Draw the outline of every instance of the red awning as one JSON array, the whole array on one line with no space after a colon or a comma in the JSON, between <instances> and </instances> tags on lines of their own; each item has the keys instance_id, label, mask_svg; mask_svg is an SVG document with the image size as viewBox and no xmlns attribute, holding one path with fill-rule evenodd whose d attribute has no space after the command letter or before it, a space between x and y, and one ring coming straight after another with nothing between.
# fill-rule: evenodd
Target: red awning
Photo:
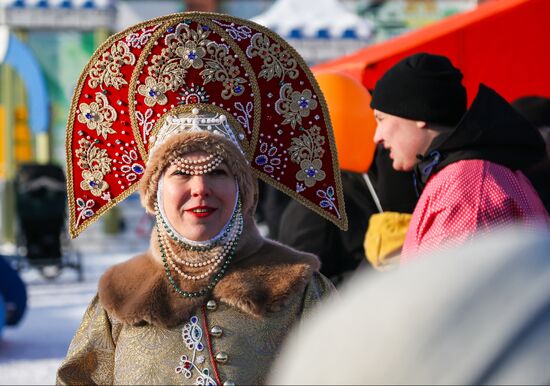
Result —
<instances>
[{"instance_id":1,"label":"red awning","mask_svg":"<svg viewBox=\"0 0 550 386\"><path fill-rule=\"evenodd\" d=\"M377 80L391 66L404 57L417 52L426 52L444 55L450 58L454 65L460 68L464 74L464 84L468 91L469 102L473 101L480 81L494 89L510 101L522 96L535 94L550 97L550 0L492 0L482 4L472 11L453 16L428 26L377 45L373 45L354 54L315 66L314 71L336 70L344 72L360 80L369 89L373 89Z\"/></svg>"}]
</instances>

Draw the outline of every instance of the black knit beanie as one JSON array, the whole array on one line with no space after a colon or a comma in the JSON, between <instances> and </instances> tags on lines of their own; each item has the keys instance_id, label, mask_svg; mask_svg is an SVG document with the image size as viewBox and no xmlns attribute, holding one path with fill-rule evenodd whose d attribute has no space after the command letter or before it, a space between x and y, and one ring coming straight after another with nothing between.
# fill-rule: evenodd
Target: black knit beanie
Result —
<instances>
[{"instance_id":1,"label":"black knit beanie","mask_svg":"<svg viewBox=\"0 0 550 386\"><path fill-rule=\"evenodd\" d=\"M423 53L419 53L407 57L403 59L388 70L377 82L373 94L370 106L374 109L403 118L450 126L456 125L467 110L467 102L466 91L461 82L463 76L459 69L455 68L447 57Z\"/></svg>"}]
</instances>

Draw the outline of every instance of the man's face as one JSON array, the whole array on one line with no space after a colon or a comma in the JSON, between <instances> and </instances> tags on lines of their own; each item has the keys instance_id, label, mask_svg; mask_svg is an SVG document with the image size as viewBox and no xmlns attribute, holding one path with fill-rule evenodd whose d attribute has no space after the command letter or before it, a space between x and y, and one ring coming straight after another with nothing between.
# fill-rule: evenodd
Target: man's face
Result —
<instances>
[{"instance_id":1,"label":"man's face","mask_svg":"<svg viewBox=\"0 0 550 386\"><path fill-rule=\"evenodd\" d=\"M389 155L393 162L392 165L395 170L400 171L411 171L414 167L417 161L417 154L424 155L432 141L438 134L432 130L425 128L426 123L422 121L415 121L399 117L376 110L374 110L377 126L374 138L375 143L380 144L390 151Z\"/></svg>"}]
</instances>

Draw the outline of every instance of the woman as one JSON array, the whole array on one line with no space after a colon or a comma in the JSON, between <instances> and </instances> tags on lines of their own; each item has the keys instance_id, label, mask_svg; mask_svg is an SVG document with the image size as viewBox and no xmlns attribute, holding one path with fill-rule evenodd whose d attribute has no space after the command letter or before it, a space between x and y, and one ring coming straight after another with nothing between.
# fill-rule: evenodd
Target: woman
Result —
<instances>
[{"instance_id":1,"label":"woman","mask_svg":"<svg viewBox=\"0 0 550 386\"><path fill-rule=\"evenodd\" d=\"M100 280L98 295L93 299L58 371L57 383L116 384L261 384L281 343L292 325L334 288L318 271L319 263L315 256L293 250L261 237L253 220L257 196L257 175L343 227L346 223L337 164L333 159L333 137L320 92L306 66L291 48L276 35L250 22L219 14L183 13L149 21L115 35L100 48L85 69L76 92L69 121L68 144L69 195L70 205L70 230L73 237L138 185L142 204L157 219L148 251L108 270Z\"/></svg>"}]
</instances>

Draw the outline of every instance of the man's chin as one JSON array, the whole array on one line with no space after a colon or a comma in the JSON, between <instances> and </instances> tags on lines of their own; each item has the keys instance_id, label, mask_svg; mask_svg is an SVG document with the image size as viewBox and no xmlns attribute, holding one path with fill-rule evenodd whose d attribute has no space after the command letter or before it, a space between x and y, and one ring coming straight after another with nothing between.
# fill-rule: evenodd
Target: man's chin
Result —
<instances>
[{"instance_id":1,"label":"man's chin","mask_svg":"<svg viewBox=\"0 0 550 386\"><path fill-rule=\"evenodd\" d=\"M411 166L399 161L399 160L394 159L392 165L392 167L395 171L406 172L412 171L414 167L414 165Z\"/></svg>"}]
</instances>

